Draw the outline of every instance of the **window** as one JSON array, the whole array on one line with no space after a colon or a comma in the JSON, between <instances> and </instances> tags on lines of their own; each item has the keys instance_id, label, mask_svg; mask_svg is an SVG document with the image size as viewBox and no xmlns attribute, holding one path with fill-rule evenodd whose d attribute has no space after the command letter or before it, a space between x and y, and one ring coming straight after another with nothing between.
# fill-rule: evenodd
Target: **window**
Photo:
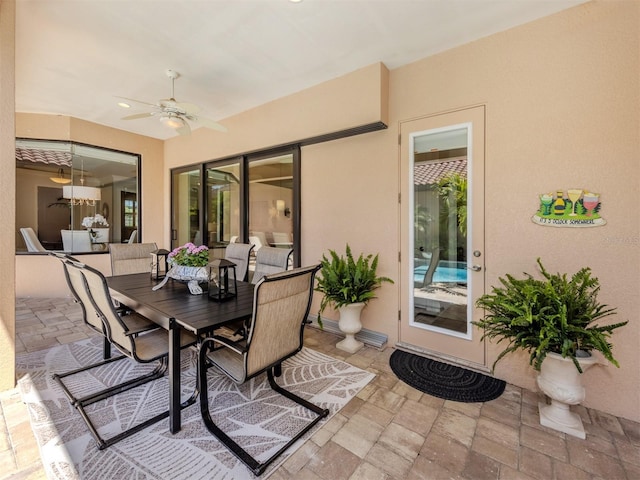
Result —
<instances>
[{"instance_id":1,"label":"window","mask_svg":"<svg viewBox=\"0 0 640 480\"><path fill-rule=\"evenodd\" d=\"M139 199L140 155L133 154L71 142L44 140L16 139L16 227L20 228L29 227L33 229L43 247L48 250L62 250L72 253L107 252L108 243L127 241L133 230L139 230ZM15 233L17 251L28 251L27 246L19 230Z\"/></svg>"}]
</instances>

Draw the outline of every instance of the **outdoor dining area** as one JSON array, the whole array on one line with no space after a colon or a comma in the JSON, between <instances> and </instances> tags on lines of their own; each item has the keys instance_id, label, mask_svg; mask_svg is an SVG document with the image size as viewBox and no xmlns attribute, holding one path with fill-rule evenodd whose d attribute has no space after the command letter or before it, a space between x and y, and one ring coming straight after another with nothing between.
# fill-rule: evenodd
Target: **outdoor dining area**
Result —
<instances>
[{"instance_id":1,"label":"outdoor dining area","mask_svg":"<svg viewBox=\"0 0 640 480\"><path fill-rule=\"evenodd\" d=\"M23 426L41 440L54 431L55 448L40 446L44 471L64 469L67 461L79 468L80 478L93 476L97 468L128 477L139 474L146 478L188 478L205 470L217 478L292 478L311 474L324 478L439 478L455 470L464 478L484 478L494 467L478 459L487 455L512 463L512 474L536 476L585 468L583 456L557 457L553 466L535 462L551 448L572 450L576 446L569 439L536 429L538 394L508 384L498 399L482 403L458 403L431 396L399 380L390 367L390 359L395 349L367 347L353 355L335 348L336 335L306 325L318 265L292 269L288 261L291 250L265 246L256 254L254 272L249 269L254 244L229 243L224 259L209 259L209 249L187 244L172 251L158 250L155 243L110 245L112 275L106 275L64 253L49 253L66 277L74 302L62 299L18 299L17 310L29 326L39 317L48 330L55 330L55 317L73 325L70 329L85 338L64 343L62 329L45 352L29 345L29 334L21 334L24 350L16 362L24 373L19 387L30 411L48 410L47 417L39 421L26 417ZM177 259L201 256L207 279L198 281L203 293L193 295L184 276L171 277ZM590 432L612 428L606 416L584 409ZM212 288L221 287L230 295L224 299L212 297ZM619 466L609 463L608 467L622 473L623 459ZM505 418L511 426L504 431Z\"/></svg>"}]
</instances>

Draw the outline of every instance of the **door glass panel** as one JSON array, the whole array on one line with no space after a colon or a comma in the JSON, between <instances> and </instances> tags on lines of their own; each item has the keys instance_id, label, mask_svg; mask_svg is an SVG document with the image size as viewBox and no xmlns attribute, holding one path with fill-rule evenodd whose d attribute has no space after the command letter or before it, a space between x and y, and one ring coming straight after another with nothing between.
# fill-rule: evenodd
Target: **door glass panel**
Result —
<instances>
[{"instance_id":1,"label":"door glass panel","mask_svg":"<svg viewBox=\"0 0 640 480\"><path fill-rule=\"evenodd\" d=\"M121 200L122 210L121 215L122 219L121 228L123 240L125 239L129 239L133 233L138 228L137 223L138 214L137 195L131 192L121 192ZM137 235L133 237L134 243L137 239Z\"/></svg>"},{"instance_id":2,"label":"door glass panel","mask_svg":"<svg viewBox=\"0 0 640 480\"><path fill-rule=\"evenodd\" d=\"M201 173L199 168L186 171L174 171L172 175L172 248L191 242L197 245L203 244L203 237L200 225Z\"/></svg>"},{"instance_id":3,"label":"door glass panel","mask_svg":"<svg viewBox=\"0 0 640 480\"><path fill-rule=\"evenodd\" d=\"M468 127L463 127L442 131L434 131L413 137L413 287L413 324L431 329L465 335L469 332L467 294L467 152Z\"/></svg>"},{"instance_id":4,"label":"door glass panel","mask_svg":"<svg viewBox=\"0 0 640 480\"><path fill-rule=\"evenodd\" d=\"M240 162L227 165L217 165L206 170L207 180L207 230L208 240L207 245L211 248L223 249L226 244L238 238L240 229Z\"/></svg>"},{"instance_id":5,"label":"door glass panel","mask_svg":"<svg viewBox=\"0 0 640 480\"><path fill-rule=\"evenodd\" d=\"M265 159L250 160L249 167L249 241L256 245L254 251L263 246L274 246L280 248L293 248L293 154L287 154Z\"/></svg>"}]
</instances>

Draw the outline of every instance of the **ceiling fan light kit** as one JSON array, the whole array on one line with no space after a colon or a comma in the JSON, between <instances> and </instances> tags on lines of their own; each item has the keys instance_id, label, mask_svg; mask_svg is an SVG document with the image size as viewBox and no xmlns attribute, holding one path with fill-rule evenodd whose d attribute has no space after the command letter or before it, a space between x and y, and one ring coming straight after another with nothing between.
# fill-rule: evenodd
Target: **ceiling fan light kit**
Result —
<instances>
[{"instance_id":1,"label":"ceiling fan light kit","mask_svg":"<svg viewBox=\"0 0 640 480\"><path fill-rule=\"evenodd\" d=\"M168 99L163 99L154 104L142 101L120 97L121 99L144 105L148 107L152 107L152 111L130 115L122 118L124 120L131 120L159 116L159 119L162 124L176 130L179 135L188 135L192 132L188 121L193 122L201 126L223 132L228 131L225 127L218 123L207 118L201 117L195 115L200 109L194 104L178 102L175 100L174 89L174 83L176 79L180 77L179 73L171 69L167 69L165 73L171 80L171 97ZM121 106L125 102L119 102Z\"/></svg>"}]
</instances>

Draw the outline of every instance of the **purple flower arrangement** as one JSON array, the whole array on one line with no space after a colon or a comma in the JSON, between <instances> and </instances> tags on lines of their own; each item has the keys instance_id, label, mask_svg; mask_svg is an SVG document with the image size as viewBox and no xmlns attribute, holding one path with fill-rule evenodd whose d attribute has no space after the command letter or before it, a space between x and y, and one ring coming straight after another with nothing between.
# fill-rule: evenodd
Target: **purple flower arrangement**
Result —
<instances>
[{"instance_id":1,"label":"purple flower arrangement","mask_svg":"<svg viewBox=\"0 0 640 480\"><path fill-rule=\"evenodd\" d=\"M197 246L190 242L176 248L168 254L168 259L169 263L183 266L202 267L209 265L209 250L207 246L203 245Z\"/></svg>"}]
</instances>

